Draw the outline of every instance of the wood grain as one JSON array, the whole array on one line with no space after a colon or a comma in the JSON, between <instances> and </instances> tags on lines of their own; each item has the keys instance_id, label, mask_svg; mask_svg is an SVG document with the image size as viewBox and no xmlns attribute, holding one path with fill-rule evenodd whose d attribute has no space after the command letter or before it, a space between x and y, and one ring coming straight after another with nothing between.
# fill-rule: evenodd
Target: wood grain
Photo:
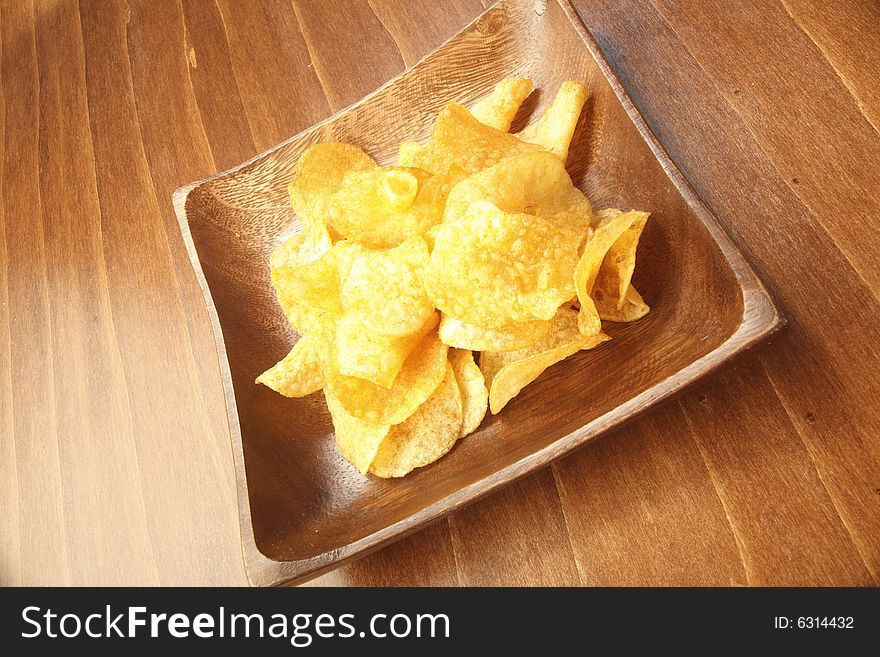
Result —
<instances>
[{"instance_id":1,"label":"wood grain","mask_svg":"<svg viewBox=\"0 0 880 657\"><path fill-rule=\"evenodd\" d=\"M460 583L469 586L489 586L497 583L498 573L508 572L504 585L517 586L575 586L581 583L552 471L548 468L510 485L491 497L466 508L450 517L449 521L455 553L459 560Z\"/></svg>"},{"instance_id":2,"label":"wood grain","mask_svg":"<svg viewBox=\"0 0 880 657\"><path fill-rule=\"evenodd\" d=\"M747 391L773 398L772 385L751 373L763 371L759 363L750 363L725 373L685 410L686 417L696 436L702 454L734 531L739 538L749 584L761 585L792 585L801 583L801 568L811 573L812 583L819 585L866 584L871 582L871 576L842 520L838 515L805 446L801 443L782 406L774 403L763 409L761 424L734 439L717 436L710 441L704 440L701 429L720 421L734 427L751 418L753 411L748 405L738 402ZM778 564L788 560L798 563L798 569L778 570ZM765 456L768 464L753 468L754 454ZM791 533L787 530L796 524L803 528L802 532ZM790 504L789 497L798 494L797 504ZM693 399L692 392L684 397Z\"/></svg>"},{"instance_id":3,"label":"wood grain","mask_svg":"<svg viewBox=\"0 0 880 657\"><path fill-rule=\"evenodd\" d=\"M90 120L95 160L106 164L97 168L97 188L113 318L135 432L135 446L158 582L215 583L219 574L239 564L234 534L216 534L216 526L229 522L234 489L229 480L230 466L228 451L211 438L208 416L197 378L197 366L191 350L181 288L173 267L173 256L147 159L133 91L128 42L131 14L123 4L82 3L80 18L85 48L85 76L90 105ZM191 477L186 505L181 503L181 492L166 483L182 476ZM179 440L181 436L199 436L198 446ZM165 541L155 536L179 535L183 541ZM105 53L98 49L101 42L109 49Z\"/></svg>"},{"instance_id":4,"label":"wood grain","mask_svg":"<svg viewBox=\"0 0 880 657\"><path fill-rule=\"evenodd\" d=\"M224 40L227 45L237 94L242 104L256 150L248 154L249 157L308 127L326 116L332 111L313 63L293 6L289 0L272 0L268 2L248 3L235 0L217 0ZM188 4L198 6L199 11L211 11L203 6L213 4L204 0L188 0ZM201 23L195 20L188 23L188 29L192 34L201 31ZM203 98L200 106L212 104L217 98L212 94ZM235 100L218 99L222 105ZM221 124L219 132L223 135L225 126Z\"/></svg>"},{"instance_id":5,"label":"wood grain","mask_svg":"<svg viewBox=\"0 0 880 657\"><path fill-rule=\"evenodd\" d=\"M218 5L204 0L182 0L181 7L183 12L185 40L183 48L176 51L178 57L185 57L189 70L189 79L196 102L197 118L208 141L215 169L223 170L237 164L243 153L256 153L255 139L233 68L233 62L224 21ZM279 114L282 108L275 108Z\"/></svg>"},{"instance_id":6,"label":"wood grain","mask_svg":"<svg viewBox=\"0 0 880 657\"><path fill-rule=\"evenodd\" d=\"M880 423L874 402L880 383L878 375L878 307L876 297L821 223L795 194L734 108L718 93L716 84L657 9L634 1L613 6L621 9L597 31L601 44L614 44L606 49L636 103L644 109L646 118L667 148L766 281L791 324L777 347L760 355L764 371L815 466L844 526L850 533L876 583L880 545L875 537L880 520L876 481L880 481ZM588 27L611 6L599 2L577 6ZM698 430L705 435L721 437L743 433L716 424L713 418ZM761 68L739 69L746 90L760 84ZM705 138L687 138L682 127L699 123ZM824 61L817 60L809 67L790 68L792 74L808 75ZM667 65L651 70L658 52L668 52ZM807 531L796 531L809 544L819 539ZM780 493L778 500L798 505L800 493L793 499ZM666 93L670 80L675 80L676 94ZM828 322L835 317L846 317L832 329ZM768 579L779 566L768 563ZM807 134L811 124L804 123L800 134ZM715 382L715 391L723 392L724 386ZM771 400L764 399L760 407L762 412ZM846 139L853 149L860 142Z\"/></svg>"},{"instance_id":7,"label":"wood grain","mask_svg":"<svg viewBox=\"0 0 880 657\"><path fill-rule=\"evenodd\" d=\"M435 0L415 0L407 2L400 0L369 0L369 5L393 40L406 67L411 67L423 57L439 46L449 37L470 21L486 7L477 0L461 0L445 5L442 11L438 13Z\"/></svg>"},{"instance_id":8,"label":"wood grain","mask_svg":"<svg viewBox=\"0 0 880 657\"><path fill-rule=\"evenodd\" d=\"M0 346L0 433L0 583L15 584L21 582L21 571L19 524L19 511L17 461L14 442L14 421L12 413L12 367L8 270L8 252L5 227L5 203L0 201L0 224L4 229L0 231ZM5 167L5 122L6 110L5 103L0 98L0 170ZM3 32L0 28L0 73L3 66ZM4 177L0 175L0 199L4 199ZM1 76L0 86L6 88Z\"/></svg>"},{"instance_id":9,"label":"wood grain","mask_svg":"<svg viewBox=\"0 0 880 657\"><path fill-rule=\"evenodd\" d=\"M831 64L824 60L794 76L789 73L791 68L817 54L814 42L792 19L783 6L776 2L760 2L757 8L720 2L705 2L696 7L677 0L659 0L654 4L689 52L700 52L700 67L714 79L716 88L745 124L771 163L847 257L877 297L880 292L880 276L876 265L880 260L880 244L872 239L871 220L880 209L880 199L864 191L880 189L880 167L862 167L860 163L880 157L880 134L852 100L851 96ZM715 40L702 38L698 28L707 20L716 20L719 28L737 39L738 48L728 49ZM753 64L773 54L779 57L778 66L758 69ZM769 29L786 47L780 50L760 34ZM787 128L797 120L810 127L807 134ZM766 122L759 117L771 110L781 119L777 122ZM859 144L859 158L851 158L850 140ZM743 73L735 76L724 75L732 68Z\"/></svg>"},{"instance_id":10,"label":"wood grain","mask_svg":"<svg viewBox=\"0 0 880 657\"><path fill-rule=\"evenodd\" d=\"M696 584L722 586L746 584L748 580L738 537L728 521L726 510L678 403L670 403L631 425L604 438L592 448L583 450L553 466L581 578L586 585L638 585L646 581L664 585Z\"/></svg>"},{"instance_id":11,"label":"wood grain","mask_svg":"<svg viewBox=\"0 0 880 657\"><path fill-rule=\"evenodd\" d=\"M54 389L66 536L73 545L87 543L95 532L107 537L89 552L71 551L68 556L71 583L105 582L122 586L130 577L147 580L156 577L156 563L147 525L129 396L118 338L113 321L106 266L102 242L101 218L92 153L82 43L76 6L60 5L55 13L41 16L53 29L37 32L40 95L39 110L40 166L39 187L50 298L65 301L51 304L51 353L55 362L48 384ZM107 571L103 564L113 560L126 545L132 547L130 572ZM83 460L75 470L68 466L98 445L105 446L103 460ZM61 47L74 55L59 64L52 63L54 49ZM117 498L115 490L131 490L133 494ZM91 374L83 380L83 371Z\"/></svg>"},{"instance_id":12,"label":"wood grain","mask_svg":"<svg viewBox=\"0 0 880 657\"><path fill-rule=\"evenodd\" d=\"M320 578L307 582L307 586L456 586L462 584L457 565L459 560L453 550L452 538L447 525L448 520L444 519L379 551L342 568L337 569ZM401 569L401 564L407 564L407 568Z\"/></svg>"},{"instance_id":13,"label":"wood grain","mask_svg":"<svg viewBox=\"0 0 880 657\"><path fill-rule=\"evenodd\" d=\"M328 13L326 3L316 0L293 0L293 6L317 76L321 83L331 110L336 111L353 103L397 74L404 68L404 61L399 55L396 46L379 18L366 0L356 0L340 3L334 11ZM361 74L357 76L338 76L337 71L348 70L356 66L360 68ZM338 37L347 30L350 37L343 39Z\"/></svg>"},{"instance_id":14,"label":"wood grain","mask_svg":"<svg viewBox=\"0 0 880 657\"><path fill-rule=\"evenodd\" d=\"M876 83L876 71L880 69L880 43L877 38L878 26L880 22L880 7L877 3L860 0L838 3L834 6L808 0L783 0L782 4L792 19L813 42L852 96L856 106L876 130L880 130L880 92Z\"/></svg>"},{"instance_id":15,"label":"wood grain","mask_svg":"<svg viewBox=\"0 0 880 657\"><path fill-rule=\"evenodd\" d=\"M37 66L34 10L27 3L2 6L3 53L2 68L4 111L3 219L5 228L10 367L9 372L12 431L7 437L14 451L17 483L17 512L18 563L11 566L19 575L21 582L43 582L52 579L61 583L70 583L69 551L63 500L56 397L52 381L54 370L53 346L44 225L42 220L39 182L39 127L34 121L34 108L39 106L39 80Z\"/></svg>"},{"instance_id":16,"label":"wood grain","mask_svg":"<svg viewBox=\"0 0 880 657\"><path fill-rule=\"evenodd\" d=\"M0 0L0 572L0 583L242 584L245 580L239 551L232 466L212 337L192 279L179 278L180 247L168 195L180 184L234 166L338 110L413 64L475 17L487 3L369 0L341 13L332 2L242 3L206 0L154 3ZM451 518L316 581L332 585L496 583L531 582L550 570L570 584L880 583L880 419L876 401L880 387L880 263L872 230L877 211L880 65L876 4L852 0L831 5L813 0L763 1L746 9L688 3L592 0L575 4L652 129L769 287L791 323L785 337L756 357L557 464ZM533 550L545 544L547 527L529 519L544 511L552 516L553 546L536 571Z\"/></svg>"}]
</instances>

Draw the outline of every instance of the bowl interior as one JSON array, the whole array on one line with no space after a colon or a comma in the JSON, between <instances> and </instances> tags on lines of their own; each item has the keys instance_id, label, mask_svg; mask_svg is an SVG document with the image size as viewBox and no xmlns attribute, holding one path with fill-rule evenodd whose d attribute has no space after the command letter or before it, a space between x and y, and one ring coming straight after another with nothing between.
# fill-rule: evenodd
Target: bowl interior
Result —
<instances>
[{"instance_id":1,"label":"bowl interior","mask_svg":"<svg viewBox=\"0 0 880 657\"><path fill-rule=\"evenodd\" d=\"M561 9L551 1L542 15L530 10L532 3L499 4L441 49L371 97L237 170L199 185L188 194L185 209L191 235L219 317L238 410L254 539L259 550L272 561L307 560L371 535L533 453L669 377L717 347L736 331L743 318L743 297L732 270L706 228L668 178ZM652 215L640 244L634 283L653 310L645 319L631 325L608 325L614 340L593 351L581 353L553 367L516 397L499 416L488 416L478 432L461 441L447 457L398 481L363 477L338 454L322 394L288 400L253 382L256 376L285 355L297 338L278 309L269 280L267 258L273 247L292 232L295 220L285 192L300 152L318 141L345 141L358 144L382 163L391 161L401 140L427 138L435 114L450 100L468 104L489 91L497 80L510 74L531 77L537 86L514 125L516 129L542 110L563 79L583 81L591 91L571 151L568 172L597 209L610 206L650 210Z\"/></svg>"}]
</instances>

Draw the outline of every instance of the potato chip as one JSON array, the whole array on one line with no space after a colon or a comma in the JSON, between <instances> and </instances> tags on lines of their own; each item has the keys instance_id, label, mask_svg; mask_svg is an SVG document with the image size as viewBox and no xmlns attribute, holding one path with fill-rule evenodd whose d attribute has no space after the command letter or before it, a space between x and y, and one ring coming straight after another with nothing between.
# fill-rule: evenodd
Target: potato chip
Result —
<instances>
[{"instance_id":1,"label":"potato chip","mask_svg":"<svg viewBox=\"0 0 880 657\"><path fill-rule=\"evenodd\" d=\"M359 315L343 315L336 324L335 339L336 359L335 364L340 374L361 378L386 388L390 388L408 356L416 348L423 337L437 326L438 314L433 310L423 325L413 333L403 336L384 336L371 331Z\"/></svg>"},{"instance_id":2,"label":"potato chip","mask_svg":"<svg viewBox=\"0 0 880 657\"><path fill-rule=\"evenodd\" d=\"M429 254L425 240L420 237L413 237L393 248L385 250L371 250L358 245L352 246L352 260L341 286L340 299L344 313L360 315L360 321L366 330L386 336L403 336L417 332L434 313L434 307L425 290L423 282L425 268L428 262Z\"/></svg>"},{"instance_id":3,"label":"potato chip","mask_svg":"<svg viewBox=\"0 0 880 657\"><path fill-rule=\"evenodd\" d=\"M611 338L602 332L587 337L580 334L578 327L578 313L571 308L565 307L560 309L554 318L548 335L538 342L522 350L501 353L482 352L479 364L489 388L489 403L492 414L496 414L527 385L540 376L546 368L570 356L580 350L590 349Z\"/></svg>"},{"instance_id":4,"label":"potato chip","mask_svg":"<svg viewBox=\"0 0 880 657\"><path fill-rule=\"evenodd\" d=\"M592 348L610 338L602 332L602 321L633 321L649 311L632 282L637 246L648 213L607 210L594 214L590 202L573 184L564 164L587 94L583 84L564 82L541 118L514 136L507 131L533 86L527 78L505 78L469 109L451 102L438 115L429 141L400 143L396 166L380 166L359 148L345 144L319 144L303 152L287 191L303 229L273 249L269 265L278 301L300 338L288 355L256 380L286 396L302 396L323 389L341 454L363 474L398 478L445 455L459 438L477 430L489 408L495 414L548 367L579 350Z\"/></svg>"},{"instance_id":5,"label":"potato chip","mask_svg":"<svg viewBox=\"0 0 880 657\"><path fill-rule=\"evenodd\" d=\"M417 163L421 154L425 147L416 141L405 141L400 144L398 152L397 167L414 168L418 168Z\"/></svg>"},{"instance_id":6,"label":"potato chip","mask_svg":"<svg viewBox=\"0 0 880 657\"><path fill-rule=\"evenodd\" d=\"M346 173L353 171L361 171L376 168L376 163L358 147L349 144L337 143L325 143L312 146L304 151L298 160L294 178L288 187L288 191L292 207L306 228L324 225L327 205L331 196L339 189Z\"/></svg>"},{"instance_id":7,"label":"potato chip","mask_svg":"<svg viewBox=\"0 0 880 657\"><path fill-rule=\"evenodd\" d=\"M439 175L444 175L456 166L469 175L498 163L503 158L540 149L540 147L532 144L526 143L510 134L485 125L472 116L463 106L451 102L439 115L429 142L419 150L410 154L412 165Z\"/></svg>"},{"instance_id":8,"label":"potato chip","mask_svg":"<svg viewBox=\"0 0 880 657\"><path fill-rule=\"evenodd\" d=\"M582 335L593 335L601 330L600 314L593 297L598 278L602 270L602 286L596 290L602 297L603 308L620 310L625 301L635 263L635 252L641 232L649 215L645 212L635 211L624 212L614 209L607 209L596 213L594 217L594 228L592 236L585 246L574 273L575 286L580 306L579 324Z\"/></svg>"},{"instance_id":9,"label":"potato chip","mask_svg":"<svg viewBox=\"0 0 880 657\"><path fill-rule=\"evenodd\" d=\"M427 231L422 236L426 243L429 253L433 251L436 239L437 234L442 225L440 224L436 224Z\"/></svg>"},{"instance_id":10,"label":"potato chip","mask_svg":"<svg viewBox=\"0 0 880 657\"><path fill-rule=\"evenodd\" d=\"M414 469L432 463L447 453L458 439L462 423L462 399L452 366L444 360L443 377L433 393L405 422L392 427L387 436L381 443L370 466L370 472L382 478L402 477Z\"/></svg>"},{"instance_id":11,"label":"potato chip","mask_svg":"<svg viewBox=\"0 0 880 657\"><path fill-rule=\"evenodd\" d=\"M625 316L638 318L647 313L648 307L630 284L635 267L637 246L649 214L644 212L637 212L627 228L610 247L598 271L591 291L591 295L602 319L609 319L612 314L617 317ZM598 222L613 220L603 218L604 214L598 218ZM622 313L624 306L628 306L628 311ZM608 213L609 218L617 213Z\"/></svg>"},{"instance_id":12,"label":"potato chip","mask_svg":"<svg viewBox=\"0 0 880 657\"><path fill-rule=\"evenodd\" d=\"M300 338L285 358L259 376L256 381L287 397L303 397L321 389L324 384L322 366L314 338L307 336Z\"/></svg>"},{"instance_id":13,"label":"potato chip","mask_svg":"<svg viewBox=\"0 0 880 657\"><path fill-rule=\"evenodd\" d=\"M635 321L643 317L649 312L650 308L644 301L641 296L631 283L622 304L618 304L608 303L608 298L602 299L596 298L597 309L602 320L624 323Z\"/></svg>"},{"instance_id":14,"label":"potato chip","mask_svg":"<svg viewBox=\"0 0 880 657\"><path fill-rule=\"evenodd\" d=\"M341 316L342 309L339 300L339 282L337 265L336 248L329 250L316 260L297 266L279 266L272 271L272 282L276 289L279 302L294 329L301 335L334 317Z\"/></svg>"},{"instance_id":15,"label":"potato chip","mask_svg":"<svg viewBox=\"0 0 880 657\"><path fill-rule=\"evenodd\" d=\"M570 144L584 104L587 96L587 90L581 83L573 81L566 81L560 87L556 95L539 120L531 124L518 134L518 138L528 143L539 145L559 157L562 162L566 161Z\"/></svg>"},{"instance_id":16,"label":"potato chip","mask_svg":"<svg viewBox=\"0 0 880 657\"><path fill-rule=\"evenodd\" d=\"M601 332L601 319L593 301L588 295L582 299L579 294L578 320L580 333L585 336L595 335Z\"/></svg>"},{"instance_id":17,"label":"potato chip","mask_svg":"<svg viewBox=\"0 0 880 657\"><path fill-rule=\"evenodd\" d=\"M388 167L380 170L382 174L378 177L376 188L383 201L388 207L396 209L407 209L414 203L420 184L420 175L424 174L419 170L409 171L396 167Z\"/></svg>"},{"instance_id":18,"label":"potato chip","mask_svg":"<svg viewBox=\"0 0 880 657\"><path fill-rule=\"evenodd\" d=\"M367 473L382 443L387 437L392 429L392 425L378 425L365 422L349 414L339 400L325 387L324 394L334 427L336 444L343 457L351 463L363 474Z\"/></svg>"},{"instance_id":19,"label":"potato chip","mask_svg":"<svg viewBox=\"0 0 880 657\"><path fill-rule=\"evenodd\" d=\"M270 269L274 270L286 266L298 266L314 262L330 249L332 245L328 232L321 226L310 229L306 228L296 233L275 248L270 256Z\"/></svg>"},{"instance_id":20,"label":"potato chip","mask_svg":"<svg viewBox=\"0 0 880 657\"><path fill-rule=\"evenodd\" d=\"M295 268L311 265L303 274L306 278L318 271L325 271L330 264L330 258L318 265L313 264L324 256L332 246L329 235L323 227L305 228L275 248L270 257L270 270L278 301L288 320L297 332L302 335L306 327L317 323L316 316L326 314L326 309L308 306L304 297L306 293L303 287L308 285L295 273ZM323 233L316 241L310 233ZM287 280L294 288L287 292Z\"/></svg>"},{"instance_id":21,"label":"potato chip","mask_svg":"<svg viewBox=\"0 0 880 657\"><path fill-rule=\"evenodd\" d=\"M530 94L533 86L531 80L523 78L506 78L498 82L490 94L479 101L470 108L470 112L477 120L486 125L501 131L507 132L525 98Z\"/></svg>"},{"instance_id":22,"label":"potato chip","mask_svg":"<svg viewBox=\"0 0 880 657\"><path fill-rule=\"evenodd\" d=\"M471 204L463 217L453 223L445 223L438 232L425 275L425 286L436 307L442 311L465 322L480 326L501 327L511 323L539 319L552 319L559 305L574 296L573 274L577 259L577 248L544 219L530 215L505 213L488 201L478 201Z\"/></svg>"},{"instance_id":23,"label":"potato chip","mask_svg":"<svg viewBox=\"0 0 880 657\"><path fill-rule=\"evenodd\" d=\"M419 344L407 358L389 389L360 378L343 375L332 361L325 366L324 372L326 384L348 413L371 424L397 424L407 419L434 391L443 379L448 347L442 343L436 333L432 332L425 336Z\"/></svg>"},{"instance_id":24,"label":"potato chip","mask_svg":"<svg viewBox=\"0 0 880 657\"><path fill-rule=\"evenodd\" d=\"M388 248L396 246L409 238L419 236L433 225L441 221L444 203L450 188L445 178L434 176L418 168L380 167L365 171L354 171L346 175L339 190L333 195L328 204L326 214L328 222L341 236L375 248Z\"/></svg>"},{"instance_id":25,"label":"potato chip","mask_svg":"<svg viewBox=\"0 0 880 657\"><path fill-rule=\"evenodd\" d=\"M463 215L472 202L482 199L488 200L505 212L538 215L553 225L577 246L587 239L592 213L591 205L583 193L573 185L563 163L550 153L539 150L510 157L489 168L472 175L455 186L448 196L444 213L444 222L450 222Z\"/></svg>"},{"instance_id":26,"label":"potato chip","mask_svg":"<svg viewBox=\"0 0 880 657\"><path fill-rule=\"evenodd\" d=\"M439 333L440 339L449 346L474 351L514 351L525 347L539 340L546 335L550 327L550 320L535 320L513 323L494 328L469 324L448 315L444 314L440 320Z\"/></svg>"},{"instance_id":27,"label":"potato chip","mask_svg":"<svg viewBox=\"0 0 880 657\"><path fill-rule=\"evenodd\" d=\"M473 354L470 350L450 349L448 357L461 393L463 414L462 425L458 437L463 437L475 431L482 421L487 410L488 394L483 374L474 361Z\"/></svg>"}]
</instances>

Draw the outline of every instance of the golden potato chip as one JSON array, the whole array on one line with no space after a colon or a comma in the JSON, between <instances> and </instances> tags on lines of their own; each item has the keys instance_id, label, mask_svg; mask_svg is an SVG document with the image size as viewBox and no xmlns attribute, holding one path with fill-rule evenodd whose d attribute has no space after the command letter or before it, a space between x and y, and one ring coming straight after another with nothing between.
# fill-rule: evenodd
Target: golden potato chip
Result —
<instances>
[{"instance_id":1,"label":"golden potato chip","mask_svg":"<svg viewBox=\"0 0 880 657\"><path fill-rule=\"evenodd\" d=\"M382 167L366 171L355 171L346 175L338 192L329 201L326 214L328 222L341 236L375 248L388 248L396 246L411 237L419 236L433 225L441 221L443 208L449 188L444 178L433 176L427 172L417 168Z\"/></svg>"},{"instance_id":2,"label":"golden potato chip","mask_svg":"<svg viewBox=\"0 0 880 657\"><path fill-rule=\"evenodd\" d=\"M618 314L627 302L628 292L632 289L631 282L635 267L637 246L649 214L645 212L637 212L631 220L628 227L612 244L601 264L590 293L602 319L611 319L604 314ZM628 314L632 315L637 307L643 310L641 317L647 312L647 307L637 292L629 297L634 303ZM617 213L606 211L597 220L597 225L601 225L602 221L612 222ZM638 302L634 300L638 295Z\"/></svg>"},{"instance_id":3,"label":"golden potato chip","mask_svg":"<svg viewBox=\"0 0 880 657\"><path fill-rule=\"evenodd\" d=\"M588 237L592 210L589 202L582 192L574 186L561 160L547 151L534 151L507 158L495 165L472 175L455 186L448 196L444 213L444 222L451 222L464 215L469 205L476 200L485 199L507 213L522 213L539 216L553 225L578 247Z\"/></svg>"},{"instance_id":4,"label":"golden potato chip","mask_svg":"<svg viewBox=\"0 0 880 657\"><path fill-rule=\"evenodd\" d=\"M603 298L603 307L620 309L625 301L635 263L635 252L641 232L649 215L645 212L635 211L624 212L614 209L607 209L595 213L593 234L585 246L574 273L575 287L580 305L579 325L583 335L593 335L601 330L600 314L592 296L601 269L603 273L602 287L598 290ZM608 265L603 263L609 258Z\"/></svg>"},{"instance_id":5,"label":"golden potato chip","mask_svg":"<svg viewBox=\"0 0 880 657\"><path fill-rule=\"evenodd\" d=\"M414 203L420 184L420 176L425 174L419 170L410 171L400 168L388 167L381 170L381 174L378 178L376 188L382 198L383 203L392 208L408 208Z\"/></svg>"},{"instance_id":6,"label":"golden potato chip","mask_svg":"<svg viewBox=\"0 0 880 657\"><path fill-rule=\"evenodd\" d=\"M428 262L429 254L425 240L420 237L413 237L393 248L385 250L372 250L356 245L352 249L352 261L341 286L340 299L343 311L350 314L357 314L366 330L386 336L403 336L417 332L434 313L434 307L425 290L423 282L425 268Z\"/></svg>"},{"instance_id":7,"label":"golden potato chip","mask_svg":"<svg viewBox=\"0 0 880 657\"><path fill-rule=\"evenodd\" d=\"M421 327L414 332L403 336L384 336L371 331L364 323L360 315L344 315L338 321L335 334L336 366L340 374L361 378L386 388L390 388L408 356L416 348L423 337L437 326L438 314L433 310Z\"/></svg>"},{"instance_id":8,"label":"golden potato chip","mask_svg":"<svg viewBox=\"0 0 880 657\"><path fill-rule=\"evenodd\" d=\"M470 112L477 120L486 125L501 131L507 132L525 98L530 94L533 86L531 80L523 78L506 78L498 82L490 94L479 101L470 108Z\"/></svg>"},{"instance_id":9,"label":"golden potato chip","mask_svg":"<svg viewBox=\"0 0 880 657\"><path fill-rule=\"evenodd\" d=\"M285 358L259 376L256 381L287 397L303 397L319 390L323 387L324 381L321 361L317 349L316 340L308 335L300 338Z\"/></svg>"},{"instance_id":10,"label":"golden potato chip","mask_svg":"<svg viewBox=\"0 0 880 657\"><path fill-rule=\"evenodd\" d=\"M597 296L596 301L597 309L602 320L625 323L635 321L643 317L651 310L631 283L622 304L607 303L609 298L603 298L601 301Z\"/></svg>"},{"instance_id":11,"label":"golden potato chip","mask_svg":"<svg viewBox=\"0 0 880 657\"><path fill-rule=\"evenodd\" d=\"M436 239L437 233L441 227L441 224L436 224L427 231L422 236L426 243L429 253L433 251Z\"/></svg>"},{"instance_id":12,"label":"golden potato chip","mask_svg":"<svg viewBox=\"0 0 880 657\"><path fill-rule=\"evenodd\" d=\"M565 81L541 118L514 136L507 131L533 85L525 78L505 78L469 109L451 102L438 115L429 141L400 143L396 166L380 166L358 147L342 144L319 144L303 152L287 191L303 229L275 248L270 257L271 277L279 302L300 339L287 356L256 380L287 396L302 396L323 388L341 454L363 474L398 478L445 455L459 438L477 430L489 408L495 414L548 367L582 349L590 349L610 338L602 332L602 321L633 321L650 310L632 284L637 246L648 213L607 210L594 214L590 202L573 184L564 165L587 95L584 85Z\"/></svg>"},{"instance_id":13,"label":"golden potato chip","mask_svg":"<svg viewBox=\"0 0 880 657\"><path fill-rule=\"evenodd\" d=\"M370 466L370 472L382 478L402 477L414 469L432 463L447 453L458 439L462 423L462 399L452 366L444 360L443 377L433 393L405 422L395 425L381 443Z\"/></svg>"},{"instance_id":14,"label":"golden potato chip","mask_svg":"<svg viewBox=\"0 0 880 657\"><path fill-rule=\"evenodd\" d=\"M482 372L474 361L473 354L470 350L450 349L448 357L461 393L462 401L463 417L459 437L463 437L475 431L482 421L487 410L488 398L488 392Z\"/></svg>"},{"instance_id":15,"label":"golden potato chip","mask_svg":"<svg viewBox=\"0 0 880 657\"><path fill-rule=\"evenodd\" d=\"M405 360L418 341L418 336L414 340L376 335L369 330L357 315L343 315L338 321L335 334L336 366L341 375L360 378L386 388L390 388Z\"/></svg>"},{"instance_id":16,"label":"golden potato chip","mask_svg":"<svg viewBox=\"0 0 880 657\"><path fill-rule=\"evenodd\" d=\"M375 161L359 148L350 144L336 143L325 143L312 146L304 151L298 160L294 178L287 188L293 209L305 227L324 226L326 208L330 198L340 187L347 172L368 170L376 167Z\"/></svg>"},{"instance_id":17,"label":"golden potato chip","mask_svg":"<svg viewBox=\"0 0 880 657\"><path fill-rule=\"evenodd\" d=\"M427 147L415 141L407 141L400 144L397 163L397 167L417 168L431 172L434 176L431 182L432 192L435 196L434 203L439 206L444 206L446 197L455 184L467 177L468 173L460 167L454 164L445 168L425 168L431 166L431 158L427 152Z\"/></svg>"},{"instance_id":18,"label":"golden potato chip","mask_svg":"<svg viewBox=\"0 0 880 657\"><path fill-rule=\"evenodd\" d=\"M414 168L418 168L417 162L424 148L421 144L415 141L405 141L400 144L398 152L397 167Z\"/></svg>"},{"instance_id":19,"label":"golden potato chip","mask_svg":"<svg viewBox=\"0 0 880 657\"><path fill-rule=\"evenodd\" d=\"M366 380L341 374L336 364L331 361L324 368L325 384L350 414L371 424L398 424L408 418L434 391L443 379L448 347L441 342L435 331L423 338L406 360L389 389Z\"/></svg>"},{"instance_id":20,"label":"golden potato chip","mask_svg":"<svg viewBox=\"0 0 880 657\"><path fill-rule=\"evenodd\" d=\"M324 394L334 427L336 444L343 457L351 463L364 475L368 472L380 446L387 437L392 429L392 425L376 425L365 422L349 414L339 400L325 387Z\"/></svg>"},{"instance_id":21,"label":"golden potato chip","mask_svg":"<svg viewBox=\"0 0 880 657\"><path fill-rule=\"evenodd\" d=\"M439 114L430 140L424 147L411 153L409 160L412 165L439 175L447 174L455 165L469 175L495 164L505 157L540 149L540 147L523 141L510 134L483 124L475 118L461 105L451 103Z\"/></svg>"},{"instance_id":22,"label":"golden potato chip","mask_svg":"<svg viewBox=\"0 0 880 657\"><path fill-rule=\"evenodd\" d=\"M561 233L542 218L530 215L505 213L488 201L478 201L471 204L463 217L453 223L445 223L438 232L425 274L425 288L438 309L462 321L480 326L501 327L511 323L539 319L552 319L560 304L574 297L573 273L577 260L577 248Z\"/></svg>"},{"instance_id":23,"label":"golden potato chip","mask_svg":"<svg viewBox=\"0 0 880 657\"><path fill-rule=\"evenodd\" d=\"M494 328L469 324L445 314L440 319L439 334L440 338L443 342L452 347L476 351L514 351L525 347L537 341L546 335L550 328L550 320L535 320L513 323Z\"/></svg>"},{"instance_id":24,"label":"golden potato chip","mask_svg":"<svg viewBox=\"0 0 880 657\"><path fill-rule=\"evenodd\" d=\"M528 384L535 380L548 367L570 356L580 350L590 349L611 338L603 333L587 336L582 335L578 328L578 313L571 308L563 307L554 318L548 335L536 343L524 349L512 352L482 352L479 364L489 388L489 403L492 413L496 414Z\"/></svg>"},{"instance_id":25,"label":"golden potato chip","mask_svg":"<svg viewBox=\"0 0 880 657\"><path fill-rule=\"evenodd\" d=\"M286 266L298 266L307 264L316 260L326 253L332 246L328 233L321 225L313 228L304 228L276 247L270 255L270 269L274 270Z\"/></svg>"},{"instance_id":26,"label":"golden potato chip","mask_svg":"<svg viewBox=\"0 0 880 657\"><path fill-rule=\"evenodd\" d=\"M553 101L547 108L541 118L527 127L516 136L525 142L539 145L559 157L562 162L566 161L570 144L582 109L587 97L587 90L581 83L573 81L566 81L560 87Z\"/></svg>"},{"instance_id":27,"label":"golden potato chip","mask_svg":"<svg viewBox=\"0 0 880 657\"><path fill-rule=\"evenodd\" d=\"M276 289L279 302L294 329L301 335L306 331L314 330L317 325L326 322L328 318L341 316L342 309L339 300L339 282L337 265L336 248L329 250L316 260L302 265L290 266L286 265L275 268L272 272L272 282Z\"/></svg>"}]
</instances>

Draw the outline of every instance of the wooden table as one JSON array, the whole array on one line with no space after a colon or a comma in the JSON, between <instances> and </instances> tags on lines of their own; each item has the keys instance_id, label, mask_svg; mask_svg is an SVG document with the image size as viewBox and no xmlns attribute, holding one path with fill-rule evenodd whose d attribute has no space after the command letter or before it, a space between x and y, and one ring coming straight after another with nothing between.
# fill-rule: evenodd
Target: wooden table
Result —
<instances>
[{"instance_id":1,"label":"wooden table","mask_svg":"<svg viewBox=\"0 0 880 657\"><path fill-rule=\"evenodd\" d=\"M176 187L239 163L358 99L419 59L483 11L479 0L276 1L152 0L0 0L2 95L0 108L0 584L243 584L231 456L213 340L195 278L188 270L169 196ZM648 122L773 293L791 326L775 344L592 446L395 545L316 580L323 584L874 584L880 579L880 38L880 5L867 0L730 3L708 0L580 0L577 7Z\"/></svg>"}]
</instances>

